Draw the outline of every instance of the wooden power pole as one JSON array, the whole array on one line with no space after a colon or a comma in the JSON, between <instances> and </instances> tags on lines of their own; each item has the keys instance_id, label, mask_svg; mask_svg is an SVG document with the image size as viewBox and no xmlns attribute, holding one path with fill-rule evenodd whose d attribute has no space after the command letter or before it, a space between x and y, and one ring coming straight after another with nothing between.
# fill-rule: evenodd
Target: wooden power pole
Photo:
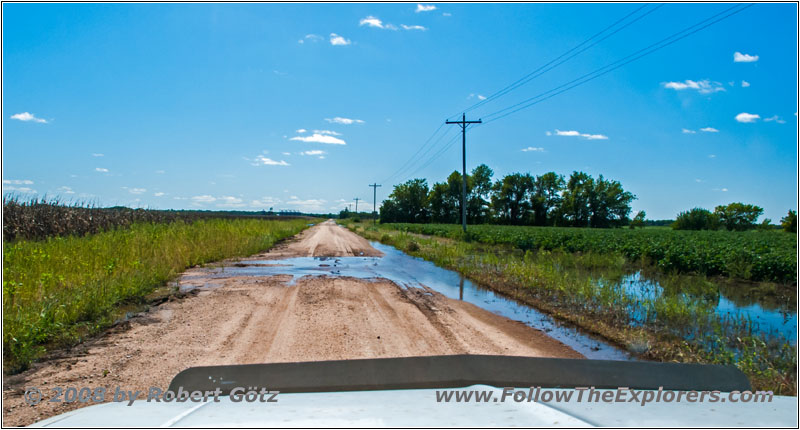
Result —
<instances>
[{"instance_id":1,"label":"wooden power pole","mask_svg":"<svg viewBox=\"0 0 800 430\"><path fill-rule=\"evenodd\" d=\"M355 202L355 211L356 217L358 214L358 201L362 199L358 198L354 198Z\"/></svg>"},{"instance_id":2,"label":"wooden power pole","mask_svg":"<svg viewBox=\"0 0 800 430\"><path fill-rule=\"evenodd\" d=\"M447 120L445 124L458 124L462 129L462 199L461 203L462 221L462 228L465 233L467 229L466 224L466 172L465 149L466 144L465 135L466 129L469 124L479 124L483 122L480 119L476 121L467 121L465 118L465 114L462 114L462 121L451 121Z\"/></svg>"},{"instance_id":3,"label":"wooden power pole","mask_svg":"<svg viewBox=\"0 0 800 430\"><path fill-rule=\"evenodd\" d=\"M377 187L383 186L376 183L368 185L373 188L373 222L375 225L377 217L376 206L376 193Z\"/></svg>"}]
</instances>

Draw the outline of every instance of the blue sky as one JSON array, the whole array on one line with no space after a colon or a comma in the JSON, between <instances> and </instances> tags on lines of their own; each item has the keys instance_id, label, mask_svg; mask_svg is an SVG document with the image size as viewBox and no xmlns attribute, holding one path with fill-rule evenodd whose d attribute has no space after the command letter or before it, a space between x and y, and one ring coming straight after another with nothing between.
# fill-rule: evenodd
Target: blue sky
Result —
<instances>
[{"instance_id":1,"label":"blue sky","mask_svg":"<svg viewBox=\"0 0 800 430\"><path fill-rule=\"evenodd\" d=\"M460 165L460 144L453 145L431 160L457 132L455 125L441 128L409 170L397 172L445 120L552 60L642 6L638 4L85 4L7 4L3 4L3 192L55 194L65 199L156 208L252 209L295 209L320 212L338 211L358 196L371 210L373 182L381 183L379 202L391 191L391 186L413 176L439 182ZM638 197L632 208L646 210L650 219L672 218L681 210L740 201L761 205L775 222L797 204L797 12L795 4L757 4L712 26L605 75L521 111L471 130L467 135L468 170L482 162L494 169L496 178L517 171L533 173L583 171L617 180ZM724 4L650 4L627 19L650 13L606 39L506 95L469 112L468 119L491 118L492 113L549 90L613 62L732 6Z\"/></svg>"}]
</instances>

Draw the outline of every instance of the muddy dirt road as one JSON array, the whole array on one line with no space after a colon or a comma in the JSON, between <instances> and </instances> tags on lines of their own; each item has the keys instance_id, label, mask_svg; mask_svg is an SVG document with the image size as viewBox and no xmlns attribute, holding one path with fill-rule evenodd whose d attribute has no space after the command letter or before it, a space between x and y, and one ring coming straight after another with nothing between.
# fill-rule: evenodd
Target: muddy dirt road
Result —
<instances>
[{"instance_id":1,"label":"muddy dirt road","mask_svg":"<svg viewBox=\"0 0 800 430\"><path fill-rule=\"evenodd\" d=\"M39 387L47 399L53 387L120 387L127 390L145 390L151 386L167 387L172 377L185 368L202 365L305 361L471 353L578 358L580 354L525 324L504 318L467 303L447 298L426 288L401 287L386 279L370 280L346 277L306 276L292 282L292 276L238 276L234 270L227 277L209 268L196 268L185 272L180 281L183 288L197 286L182 298L169 301L135 317L93 340L36 365L22 374L6 377L4 382L3 425L26 425L80 406L76 404L42 402L36 406L25 405L22 395L26 387ZM256 260L276 260L298 257L382 256L366 240L328 220L307 230L266 253L226 264L231 267L246 267Z\"/></svg>"}]
</instances>

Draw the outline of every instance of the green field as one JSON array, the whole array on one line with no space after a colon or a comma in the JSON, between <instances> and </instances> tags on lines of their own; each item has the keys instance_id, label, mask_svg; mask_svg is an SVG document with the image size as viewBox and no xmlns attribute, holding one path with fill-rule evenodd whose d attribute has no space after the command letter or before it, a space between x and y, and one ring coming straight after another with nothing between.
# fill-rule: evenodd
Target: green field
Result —
<instances>
[{"instance_id":1,"label":"green field","mask_svg":"<svg viewBox=\"0 0 800 430\"><path fill-rule=\"evenodd\" d=\"M654 265L663 272L690 273L713 276L719 275L744 280L786 283L794 282L797 276L797 239L795 234L778 231L679 231L656 227L640 229L603 229L483 225L470 226L466 236L462 233L460 225L448 224L405 224L386 224L390 228L415 233L460 239L465 239L487 244L506 244L522 250L556 250L572 253L618 253L631 262L642 261Z\"/></svg>"},{"instance_id":2,"label":"green field","mask_svg":"<svg viewBox=\"0 0 800 430\"><path fill-rule=\"evenodd\" d=\"M233 257L250 255L269 248L279 240L294 235L307 227L308 220L298 219L283 221L232 219L207 219L186 223L180 220L167 223L136 223L131 226L90 235L53 237L40 241L21 240L4 242L3 290L4 370L18 371L26 367L50 346L60 346L73 343L113 323L113 312L122 305L142 302L144 296L174 277L188 267Z\"/></svg>"},{"instance_id":3,"label":"green field","mask_svg":"<svg viewBox=\"0 0 800 430\"><path fill-rule=\"evenodd\" d=\"M430 261L441 267L457 271L484 286L525 303L591 333L599 335L636 356L650 360L731 364L740 368L757 388L787 394L796 393L796 345L783 333L765 332L753 321L745 317L733 317L715 312L725 286L746 294L769 295L776 300L789 303L782 293L787 287L769 283L731 283L723 278L680 274L671 268L665 273L649 264L632 264L616 247L634 249L637 243L667 243L674 247L680 245L690 253L692 246L712 244L712 238L759 239L757 235L724 232L720 235L688 235L666 229L647 229L639 231L524 227L470 226L470 241L464 240L458 225L384 224L380 225L348 223L348 227L367 238L391 245L410 254ZM622 280L635 272L651 274L648 279L656 280L662 290L657 294L633 292ZM766 240L783 241L794 236L780 232L767 232ZM531 241L540 238L550 241L538 247L527 241L525 246L517 247L513 240ZM604 238L617 240L616 245L599 246L595 243ZM703 237L706 241L687 241L693 237ZM437 233L438 236L417 233Z\"/></svg>"}]
</instances>

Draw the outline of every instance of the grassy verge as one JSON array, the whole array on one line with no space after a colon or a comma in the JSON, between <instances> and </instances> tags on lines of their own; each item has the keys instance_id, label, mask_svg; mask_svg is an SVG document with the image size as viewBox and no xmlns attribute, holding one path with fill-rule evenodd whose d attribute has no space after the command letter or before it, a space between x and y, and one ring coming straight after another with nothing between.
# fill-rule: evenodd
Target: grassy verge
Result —
<instances>
[{"instance_id":1,"label":"grassy verge","mask_svg":"<svg viewBox=\"0 0 800 430\"><path fill-rule=\"evenodd\" d=\"M61 346L71 344L108 326L113 311L122 305L138 301L188 267L226 258L249 255L269 248L279 240L296 234L307 226L308 220L271 221L209 219L187 224L180 220L169 223L137 223L129 227L82 237L71 236L52 238L42 241L17 241L4 243L3 270L3 371L21 371L51 346Z\"/></svg>"},{"instance_id":2,"label":"grassy verge","mask_svg":"<svg viewBox=\"0 0 800 430\"><path fill-rule=\"evenodd\" d=\"M796 347L779 335L765 335L755 331L751 320L720 317L702 296L716 293L716 286L700 276L688 285L685 278L664 279L664 293L634 297L612 277L598 280L596 269L603 269L602 273L625 273L627 261L620 253L568 253L557 251L523 251L507 244L489 244L420 235L394 229L389 226L358 225L350 223L348 227L367 238L394 246L410 254L433 262L439 266L457 271L482 284L605 338L611 342L643 358L664 361L734 364L747 374L755 388L782 394L795 394L797 385L796 360Z\"/></svg>"}]
</instances>

